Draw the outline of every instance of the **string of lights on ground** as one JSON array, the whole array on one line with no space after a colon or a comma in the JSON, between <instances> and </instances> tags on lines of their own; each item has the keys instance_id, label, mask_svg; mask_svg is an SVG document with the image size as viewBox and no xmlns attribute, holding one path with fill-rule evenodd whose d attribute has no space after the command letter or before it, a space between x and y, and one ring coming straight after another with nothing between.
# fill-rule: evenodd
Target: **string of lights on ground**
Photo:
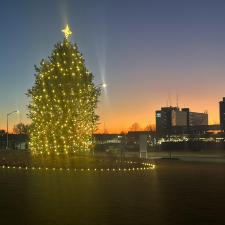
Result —
<instances>
[{"instance_id":1,"label":"string of lights on ground","mask_svg":"<svg viewBox=\"0 0 225 225\"><path fill-rule=\"evenodd\" d=\"M142 167L136 167L133 165L137 162L129 161L124 162L132 165L132 167L128 167L124 168L125 167L113 168L67 168L59 167L61 168L53 167L39 167L17 166L1 165L0 168L2 169L19 170L32 171L36 170L41 171L58 171L77 172L98 172L96 171L104 172L117 172L136 171L140 171L153 170L156 168L155 164L143 162L142 164L141 162Z\"/></svg>"}]
</instances>

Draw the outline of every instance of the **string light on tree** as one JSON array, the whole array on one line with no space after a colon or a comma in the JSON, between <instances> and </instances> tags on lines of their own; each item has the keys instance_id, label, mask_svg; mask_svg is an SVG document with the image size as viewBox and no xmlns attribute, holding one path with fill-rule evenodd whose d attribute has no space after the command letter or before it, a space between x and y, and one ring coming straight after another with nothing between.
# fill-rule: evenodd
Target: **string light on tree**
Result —
<instances>
[{"instance_id":1,"label":"string light on tree","mask_svg":"<svg viewBox=\"0 0 225 225\"><path fill-rule=\"evenodd\" d=\"M93 147L92 135L92 131L96 129L96 125L98 117L95 113L101 88L93 84L93 74L86 69L85 62L76 45L71 43L68 38L73 34L68 25L62 31L65 36L63 41L56 44L50 56L47 60L42 60L39 66L35 66L36 73L35 85L27 92L31 102L28 107L29 111L29 116L32 120L32 124L30 130L30 148L33 154L54 154L58 155L63 154L67 154L88 151Z\"/></svg>"}]
</instances>

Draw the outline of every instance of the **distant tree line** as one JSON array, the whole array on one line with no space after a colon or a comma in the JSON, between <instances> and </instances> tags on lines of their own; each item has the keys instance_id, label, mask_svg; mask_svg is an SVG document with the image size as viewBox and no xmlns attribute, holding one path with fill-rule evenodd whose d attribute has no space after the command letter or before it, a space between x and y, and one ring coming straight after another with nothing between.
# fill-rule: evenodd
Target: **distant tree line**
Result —
<instances>
[{"instance_id":1,"label":"distant tree line","mask_svg":"<svg viewBox=\"0 0 225 225\"><path fill-rule=\"evenodd\" d=\"M149 123L146 127L142 128L139 124L139 123L136 122L134 123L129 127L128 131L155 131L155 126L150 124Z\"/></svg>"}]
</instances>

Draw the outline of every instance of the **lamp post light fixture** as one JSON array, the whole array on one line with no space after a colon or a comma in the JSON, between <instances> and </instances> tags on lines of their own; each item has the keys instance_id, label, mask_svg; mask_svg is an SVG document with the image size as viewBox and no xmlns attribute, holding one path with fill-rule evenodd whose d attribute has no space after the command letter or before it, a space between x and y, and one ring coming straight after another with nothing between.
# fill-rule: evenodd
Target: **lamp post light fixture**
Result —
<instances>
[{"instance_id":1,"label":"lamp post light fixture","mask_svg":"<svg viewBox=\"0 0 225 225\"><path fill-rule=\"evenodd\" d=\"M7 138L6 149L9 149L8 143L9 145L8 132L8 120L9 116L15 113L19 113L19 110L15 110L9 113L7 113Z\"/></svg>"},{"instance_id":2,"label":"lamp post light fixture","mask_svg":"<svg viewBox=\"0 0 225 225\"><path fill-rule=\"evenodd\" d=\"M101 84L102 88L107 88L107 84L105 83L103 83Z\"/></svg>"},{"instance_id":3,"label":"lamp post light fixture","mask_svg":"<svg viewBox=\"0 0 225 225\"><path fill-rule=\"evenodd\" d=\"M107 88L107 84L104 82L102 83L97 85L97 87L100 87L102 89L106 89ZM94 155L94 150L93 146L94 140L94 131L92 126L92 149L93 147L92 151L93 157ZM92 117L93 119L93 116Z\"/></svg>"}]
</instances>

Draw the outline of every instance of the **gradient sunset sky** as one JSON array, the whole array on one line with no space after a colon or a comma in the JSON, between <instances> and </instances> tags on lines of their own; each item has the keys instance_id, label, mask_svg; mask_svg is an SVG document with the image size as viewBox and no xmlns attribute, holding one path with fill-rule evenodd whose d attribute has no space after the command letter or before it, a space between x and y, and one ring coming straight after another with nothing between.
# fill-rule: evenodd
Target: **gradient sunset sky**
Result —
<instances>
[{"instance_id":1,"label":"gradient sunset sky","mask_svg":"<svg viewBox=\"0 0 225 225\"><path fill-rule=\"evenodd\" d=\"M10 127L19 122L29 123L26 117L28 98L24 95L34 82L34 64L39 64L42 58L47 58L56 42L63 40L62 28L68 23L73 31L72 41L77 43L86 60L86 65L94 73L96 85L106 81L108 85L106 92L102 95L98 110L101 119L100 130L103 130L104 125L109 132L118 132L127 130L133 122L138 122L142 127L155 123L154 115L156 110L170 102L172 105L176 105L176 95L179 95L179 107L189 107L193 111L201 112L208 110L210 123L219 123L218 103L225 94L225 0L176 0L159 0L42 0L35 1L27 0L8 0L0 2L0 27L1 31L0 40L0 129L6 129L6 113L19 108L21 114L10 116Z\"/></svg>"}]
</instances>

